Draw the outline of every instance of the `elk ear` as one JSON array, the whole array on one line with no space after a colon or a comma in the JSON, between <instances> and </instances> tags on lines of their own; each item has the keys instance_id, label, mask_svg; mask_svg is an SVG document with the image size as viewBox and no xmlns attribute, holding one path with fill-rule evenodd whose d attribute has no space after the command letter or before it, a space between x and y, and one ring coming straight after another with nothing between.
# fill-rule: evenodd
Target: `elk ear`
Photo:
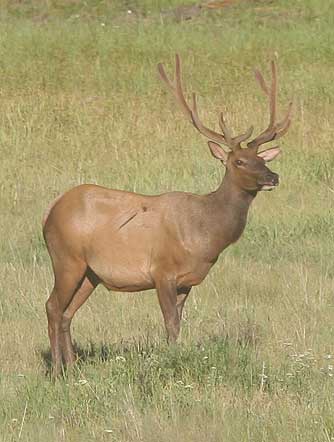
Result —
<instances>
[{"instance_id":1,"label":"elk ear","mask_svg":"<svg viewBox=\"0 0 334 442\"><path fill-rule=\"evenodd\" d=\"M269 162L273 160L281 153L281 149L278 147L274 147L261 152L256 155L261 158L266 162Z\"/></svg>"},{"instance_id":2,"label":"elk ear","mask_svg":"<svg viewBox=\"0 0 334 442\"><path fill-rule=\"evenodd\" d=\"M218 144L212 141L208 141L208 143L211 153L212 154L214 158L221 160L224 164L225 165L227 161L228 157L228 153L224 151L222 147Z\"/></svg>"}]
</instances>

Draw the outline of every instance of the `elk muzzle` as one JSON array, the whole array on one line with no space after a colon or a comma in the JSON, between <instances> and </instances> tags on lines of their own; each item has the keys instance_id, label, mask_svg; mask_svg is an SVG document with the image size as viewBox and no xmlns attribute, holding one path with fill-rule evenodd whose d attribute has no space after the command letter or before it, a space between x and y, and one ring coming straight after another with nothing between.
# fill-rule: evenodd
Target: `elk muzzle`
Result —
<instances>
[{"instance_id":1,"label":"elk muzzle","mask_svg":"<svg viewBox=\"0 0 334 442\"><path fill-rule=\"evenodd\" d=\"M259 180L258 184L260 187L259 191L260 190L264 190L268 191L273 189L279 185L279 175L276 173L272 172L268 170L268 172Z\"/></svg>"}]
</instances>

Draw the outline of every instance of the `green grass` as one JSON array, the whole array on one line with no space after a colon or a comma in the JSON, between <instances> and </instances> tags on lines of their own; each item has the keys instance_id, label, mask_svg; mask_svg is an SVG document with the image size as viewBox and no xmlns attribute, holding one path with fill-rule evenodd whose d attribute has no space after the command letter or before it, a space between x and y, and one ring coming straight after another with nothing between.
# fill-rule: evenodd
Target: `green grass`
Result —
<instances>
[{"instance_id":1,"label":"green grass","mask_svg":"<svg viewBox=\"0 0 334 442\"><path fill-rule=\"evenodd\" d=\"M172 12L181 1L61 1L0 1L0 148L1 158L0 195L0 441L160 441L287 441L328 442L334 439L334 359L334 279L333 260L334 238L334 166L332 117L334 109L334 43L332 6L324 0L290 1L239 1L215 11L204 8L199 17L182 23ZM279 61L280 111L294 97L294 119L292 128L282 142L283 155L271 167L281 176L281 185L275 192L259 194L253 204L246 230L240 241L225 251L205 281L194 289L187 304L179 346L166 347L161 315L155 293L112 294L100 287L76 315L72 329L81 360L75 371L54 383L49 380L50 357L44 306L54 278L41 233L41 220L44 209L57 194L79 183L88 182L150 194L179 189L206 194L217 186L224 172L209 153L205 142L185 120L157 77L156 66L161 60L171 69L175 52L181 53L186 89L198 92L201 116L209 125L216 126L218 110L224 108L236 132L254 124L259 132L267 122L267 106L251 74L255 65L268 73L269 61L275 53Z\"/></svg>"}]
</instances>

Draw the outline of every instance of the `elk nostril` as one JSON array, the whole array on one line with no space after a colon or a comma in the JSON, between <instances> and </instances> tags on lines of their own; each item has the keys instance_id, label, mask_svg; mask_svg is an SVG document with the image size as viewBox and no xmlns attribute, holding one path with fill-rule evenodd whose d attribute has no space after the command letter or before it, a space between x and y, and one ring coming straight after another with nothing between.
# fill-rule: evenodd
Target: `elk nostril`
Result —
<instances>
[{"instance_id":1,"label":"elk nostril","mask_svg":"<svg viewBox=\"0 0 334 442\"><path fill-rule=\"evenodd\" d=\"M277 174L274 174L273 178L272 176L272 182L275 186L276 185L279 183L279 176Z\"/></svg>"},{"instance_id":2,"label":"elk nostril","mask_svg":"<svg viewBox=\"0 0 334 442\"><path fill-rule=\"evenodd\" d=\"M276 172L275 175L273 177L273 184L278 184L279 182L279 177Z\"/></svg>"},{"instance_id":3,"label":"elk nostril","mask_svg":"<svg viewBox=\"0 0 334 442\"><path fill-rule=\"evenodd\" d=\"M279 177L278 174L272 173L266 175L265 179L267 182L272 184L273 185L278 185L279 181Z\"/></svg>"}]
</instances>

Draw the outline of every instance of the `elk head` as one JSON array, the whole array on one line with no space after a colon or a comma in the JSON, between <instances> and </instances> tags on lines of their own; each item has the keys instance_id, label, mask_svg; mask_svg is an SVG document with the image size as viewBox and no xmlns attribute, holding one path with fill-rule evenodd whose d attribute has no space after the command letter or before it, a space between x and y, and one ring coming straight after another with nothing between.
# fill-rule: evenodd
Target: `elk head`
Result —
<instances>
[{"instance_id":1,"label":"elk head","mask_svg":"<svg viewBox=\"0 0 334 442\"><path fill-rule=\"evenodd\" d=\"M192 94L192 106L187 103L182 90L180 56L176 54L175 82L171 82L168 78L162 64L158 64L158 70L161 77L175 97L186 117L200 133L210 139L208 143L212 155L217 159L222 161L231 180L235 182L242 190L249 191L271 190L279 184L279 177L267 167L266 163L275 159L281 151L278 146L259 152L259 148L261 145L280 138L287 132L291 122L291 115L292 103L289 104L285 117L280 121L276 123L277 79L277 70L275 62L271 61L272 79L270 87L268 87L261 73L256 69L255 76L262 90L268 98L270 115L268 127L253 140L247 142L247 148L242 148L241 144L250 138L253 132L253 126L244 133L233 137L230 130L226 124L223 113L220 114L219 123L221 131L220 133L206 127L200 120L197 109L196 94ZM228 151L224 150L221 145L228 147Z\"/></svg>"}]
</instances>

